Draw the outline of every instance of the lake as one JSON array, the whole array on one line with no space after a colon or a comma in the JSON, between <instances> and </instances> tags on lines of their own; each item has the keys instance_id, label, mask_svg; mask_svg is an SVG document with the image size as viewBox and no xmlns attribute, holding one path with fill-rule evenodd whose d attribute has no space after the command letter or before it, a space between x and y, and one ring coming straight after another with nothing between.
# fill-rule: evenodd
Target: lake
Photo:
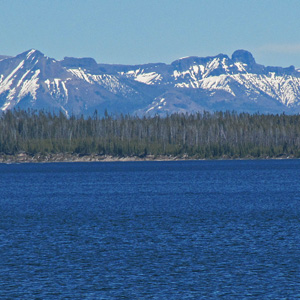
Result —
<instances>
[{"instance_id":1,"label":"lake","mask_svg":"<svg viewBox=\"0 0 300 300\"><path fill-rule=\"evenodd\" d=\"M4 164L0 165L0 299L299 299L300 293L300 160L238 160L232 161L124 162L94 163Z\"/></svg>"}]
</instances>

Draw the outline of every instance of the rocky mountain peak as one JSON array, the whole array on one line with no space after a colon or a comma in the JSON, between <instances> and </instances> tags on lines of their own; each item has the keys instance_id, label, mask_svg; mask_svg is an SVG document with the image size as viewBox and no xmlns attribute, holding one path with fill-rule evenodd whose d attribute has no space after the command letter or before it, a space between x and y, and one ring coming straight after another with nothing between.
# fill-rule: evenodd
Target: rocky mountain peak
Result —
<instances>
[{"instance_id":1,"label":"rocky mountain peak","mask_svg":"<svg viewBox=\"0 0 300 300\"><path fill-rule=\"evenodd\" d=\"M97 63L95 60L95 59L87 57L85 58L79 58L69 57L65 57L61 62L61 63L64 67L73 68L88 68L88 69L97 67Z\"/></svg>"},{"instance_id":2,"label":"rocky mountain peak","mask_svg":"<svg viewBox=\"0 0 300 300\"><path fill-rule=\"evenodd\" d=\"M23 57L27 59L31 59L33 60L35 58L39 58L46 57L43 53L38 50L34 49L29 49L31 50L28 50L24 52L17 56L18 58L18 56L23 58Z\"/></svg>"},{"instance_id":3,"label":"rocky mountain peak","mask_svg":"<svg viewBox=\"0 0 300 300\"><path fill-rule=\"evenodd\" d=\"M252 65L256 64L255 60L253 56L249 51L243 50L236 50L232 55L232 60L235 62L240 62L244 63L248 65Z\"/></svg>"}]
</instances>

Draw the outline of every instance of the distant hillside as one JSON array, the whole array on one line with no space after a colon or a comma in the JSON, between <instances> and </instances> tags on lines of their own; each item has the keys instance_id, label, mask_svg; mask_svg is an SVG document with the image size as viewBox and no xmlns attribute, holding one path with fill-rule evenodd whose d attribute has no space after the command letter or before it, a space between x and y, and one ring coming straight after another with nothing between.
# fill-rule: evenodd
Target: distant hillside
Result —
<instances>
[{"instance_id":1,"label":"distant hillside","mask_svg":"<svg viewBox=\"0 0 300 300\"><path fill-rule=\"evenodd\" d=\"M12 57L10 56L4 55L0 55L0 60L6 59Z\"/></svg>"},{"instance_id":2,"label":"distant hillside","mask_svg":"<svg viewBox=\"0 0 300 300\"><path fill-rule=\"evenodd\" d=\"M140 115L162 115L171 114L176 112L191 113L202 111L217 111L234 110L238 112L284 113L300 113L300 72L292 66L287 68L277 67L267 67L257 63L250 52L243 50L236 50L230 58L224 54L208 57L188 57L179 59L170 64L156 63L130 66L126 65L120 65L98 64L93 58L77 58L67 57L61 61L49 58L37 50L29 50L14 57L0 56L0 109L4 111L17 107L21 108L46 109L52 111L62 111L67 115L90 115L97 109L100 114L106 110L110 113Z\"/></svg>"}]
</instances>

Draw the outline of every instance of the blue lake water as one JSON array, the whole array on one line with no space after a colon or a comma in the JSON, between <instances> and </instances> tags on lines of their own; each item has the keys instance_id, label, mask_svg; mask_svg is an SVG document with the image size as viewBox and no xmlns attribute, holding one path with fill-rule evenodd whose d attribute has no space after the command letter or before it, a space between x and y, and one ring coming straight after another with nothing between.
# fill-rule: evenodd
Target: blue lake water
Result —
<instances>
[{"instance_id":1,"label":"blue lake water","mask_svg":"<svg viewBox=\"0 0 300 300\"><path fill-rule=\"evenodd\" d=\"M206 161L160 162L19 164L0 164L0 299L300 299L300 160L262 160L258 161Z\"/></svg>"}]
</instances>

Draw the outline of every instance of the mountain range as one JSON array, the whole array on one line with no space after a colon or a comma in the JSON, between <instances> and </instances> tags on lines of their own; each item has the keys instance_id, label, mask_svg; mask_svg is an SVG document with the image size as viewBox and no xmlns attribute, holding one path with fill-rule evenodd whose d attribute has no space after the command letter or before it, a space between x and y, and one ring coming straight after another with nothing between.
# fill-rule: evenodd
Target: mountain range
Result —
<instances>
[{"instance_id":1,"label":"mountain range","mask_svg":"<svg viewBox=\"0 0 300 300\"><path fill-rule=\"evenodd\" d=\"M244 50L236 50L231 57L224 54L207 57L192 56L178 59L170 64L160 63L154 63L138 65L118 65L97 63L93 58L79 58L67 57L59 61L46 56L38 50L31 49L14 57L0 55L0 110L4 111L15 108L28 109L43 109L53 111L62 111L68 116L73 114L89 116L96 110L100 113L108 112L113 114L162 115L171 114L176 112L187 113L193 113L201 111L217 111L234 110L238 112L283 113L291 114L300 112L300 71L291 65L289 68L265 66L257 64L251 53Z\"/></svg>"}]
</instances>

